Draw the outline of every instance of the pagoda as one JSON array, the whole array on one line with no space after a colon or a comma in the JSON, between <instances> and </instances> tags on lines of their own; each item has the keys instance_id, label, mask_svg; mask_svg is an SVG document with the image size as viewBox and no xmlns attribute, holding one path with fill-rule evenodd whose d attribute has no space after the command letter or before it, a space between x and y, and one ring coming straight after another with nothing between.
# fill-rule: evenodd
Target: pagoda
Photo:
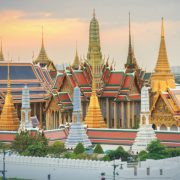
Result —
<instances>
[{"instance_id":1,"label":"pagoda","mask_svg":"<svg viewBox=\"0 0 180 180\"><path fill-rule=\"evenodd\" d=\"M73 106L73 123L71 125L70 129L69 134L65 143L65 147L68 149L74 149L78 143L81 143L85 146L83 147L88 147L92 145L91 142L88 137L85 130L84 126L81 122L81 104L80 89L79 87L75 87L74 89Z\"/></svg>"},{"instance_id":2,"label":"pagoda","mask_svg":"<svg viewBox=\"0 0 180 180\"><path fill-rule=\"evenodd\" d=\"M80 62L77 50L77 46L76 44L76 49L74 61L73 61L72 65L71 65L74 70L78 70L79 68Z\"/></svg>"},{"instance_id":3,"label":"pagoda","mask_svg":"<svg viewBox=\"0 0 180 180\"><path fill-rule=\"evenodd\" d=\"M167 91L168 88L174 88L176 87L175 82L174 76L171 72L171 71L168 60L166 48L164 32L164 21L162 17L161 37L159 52L158 59L156 65L155 70L151 77L151 86L152 92L156 93L160 91Z\"/></svg>"},{"instance_id":4,"label":"pagoda","mask_svg":"<svg viewBox=\"0 0 180 180\"><path fill-rule=\"evenodd\" d=\"M12 96L11 94L10 81L10 76L9 63L8 66L8 75L7 82L8 80L7 85L7 94L5 98L5 103L3 107L0 119L0 130L3 131L14 131L18 130L19 126L19 121L16 109L15 109Z\"/></svg>"},{"instance_id":5,"label":"pagoda","mask_svg":"<svg viewBox=\"0 0 180 180\"><path fill-rule=\"evenodd\" d=\"M43 28L42 29L42 37L41 48L38 56L33 62L33 64L38 64L42 67L45 67L46 66L49 71L53 73L49 73L51 74L55 75L54 74L53 72L56 72L56 68L53 62L48 56L45 49L44 43Z\"/></svg>"},{"instance_id":6,"label":"pagoda","mask_svg":"<svg viewBox=\"0 0 180 180\"><path fill-rule=\"evenodd\" d=\"M85 119L85 124L87 124L88 128L105 128L107 127L103 119L102 113L101 110L99 103L99 102L96 92L96 87L94 75L94 64L93 62L92 71L93 69L92 76L93 76L92 79L92 94L91 94L89 106L87 112Z\"/></svg>"},{"instance_id":7,"label":"pagoda","mask_svg":"<svg viewBox=\"0 0 180 180\"><path fill-rule=\"evenodd\" d=\"M94 77L97 88L100 84L100 80L102 76L102 69L104 64L104 60L102 58L101 48L100 43L99 26L99 24L96 18L95 11L94 9L93 13L93 17L90 22L89 33L89 44L87 56L87 60L88 62L91 66L92 67L94 62Z\"/></svg>"},{"instance_id":8,"label":"pagoda","mask_svg":"<svg viewBox=\"0 0 180 180\"><path fill-rule=\"evenodd\" d=\"M128 54L127 61L125 65L126 73L131 73L137 71L139 69L135 56L131 41L131 25L130 16L130 12L129 14L129 41Z\"/></svg>"}]
</instances>

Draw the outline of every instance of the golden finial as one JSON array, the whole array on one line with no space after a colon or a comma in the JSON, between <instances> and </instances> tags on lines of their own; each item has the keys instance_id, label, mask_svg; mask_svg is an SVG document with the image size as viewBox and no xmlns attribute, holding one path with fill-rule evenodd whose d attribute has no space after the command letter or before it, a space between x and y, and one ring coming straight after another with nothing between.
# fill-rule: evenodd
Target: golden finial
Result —
<instances>
[{"instance_id":1,"label":"golden finial","mask_svg":"<svg viewBox=\"0 0 180 180\"><path fill-rule=\"evenodd\" d=\"M96 17L95 8L93 10L93 18L95 18Z\"/></svg>"},{"instance_id":2,"label":"golden finial","mask_svg":"<svg viewBox=\"0 0 180 180\"><path fill-rule=\"evenodd\" d=\"M43 24L42 26L42 46L44 46L44 35L43 28Z\"/></svg>"},{"instance_id":3,"label":"golden finial","mask_svg":"<svg viewBox=\"0 0 180 180\"><path fill-rule=\"evenodd\" d=\"M161 33L161 37L164 37L164 18L162 16L162 22Z\"/></svg>"},{"instance_id":4,"label":"golden finial","mask_svg":"<svg viewBox=\"0 0 180 180\"><path fill-rule=\"evenodd\" d=\"M0 51L2 54L2 37L0 37L1 41L1 51Z\"/></svg>"},{"instance_id":5,"label":"golden finial","mask_svg":"<svg viewBox=\"0 0 180 180\"><path fill-rule=\"evenodd\" d=\"M10 94L10 66L8 62L8 70L7 83L7 93Z\"/></svg>"},{"instance_id":6,"label":"golden finial","mask_svg":"<svg viewBox=\"0 0 180 180\"><path fill-rule=\"evenodd\" d=\"M94 65L94 57L93 55L93 60L92 73L92 93L96 92L96 87L94 75L95 74Z\"/></svg>"}]
</instances>

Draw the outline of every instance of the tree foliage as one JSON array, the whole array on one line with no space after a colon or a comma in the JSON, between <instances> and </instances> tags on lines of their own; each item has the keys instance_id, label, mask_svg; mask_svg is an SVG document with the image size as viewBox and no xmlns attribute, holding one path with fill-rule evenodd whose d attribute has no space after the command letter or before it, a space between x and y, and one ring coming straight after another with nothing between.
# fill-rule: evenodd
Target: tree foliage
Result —
<instances>
[{"instance_id":1,"label":"tree foliage","mask_svg":"<svg viewBox=\"0 0 180 180\"><path fill-rule=\"evenodd\" d=\"M94 153L100 154L103 154L104 152L100 144L98 144L95 146Z\"/></svg>"},{"instance_id":2,"label":"tree foliage","mask_svg":"<svg viewBox=\"0 0 180 180\"><path fill-rule=\"evenodd\" d=\"M138 155L138 157L141 159L139 160L154 159L162 159L172 157L180 156L180 148L168 148L160 143L160 140L154 140L148 145L147 149L147 153L146 151L141 151Z\"/></svg>"},{"instance_id":3,"label":"tree foliage","mask_svg":"<svg viewBox=\"0 0 180 180\"><path fill-rule=\"evenodd\" d=\"M15 139L13 143L12 144L12 149L22 155L33 156L45 156L47 153L48 142L46 138L40 133L38 132L34 135L33 135L27 131L22 131L18 134L17 134Z\"/></svg>"},{"instance_id":4,"label":"tree foliage","mask_svg":"<svg viewBox=\"0 0 180 180\"><path fill-rule=\"evenodd\" d=\"M54 144L49 146L48 149L48 153L53 154L56 156L57 156L64 152L65 151L65 147L63 142L59 141L56 141Z\"/></svg>"},{"instance_id":5,"label":"tree foliage","mask_svg":"<svg viewBox=\"0 0 180 180\"><path fill-rule=\"evenodd\" d=\"M109 151L107 155L109 157L105 157L103 158L113 160L116 159L120 159L120 157L122 161L127 161L128 157L130 156L129 153L124 150L123 147L119 146L116 150L113 150Z\"/></svg>"},{"instance_id":6,"label":"tree foliage","mask_svg":"<svg viewBox=\"0 0 180 180\"><path fill-rule=\"evenodd\" d=\"M76 154L80 154L84 152L85 150L85 149L82 143L78 143L74 150L75 155Z\"/></svg>"}]
</instances>

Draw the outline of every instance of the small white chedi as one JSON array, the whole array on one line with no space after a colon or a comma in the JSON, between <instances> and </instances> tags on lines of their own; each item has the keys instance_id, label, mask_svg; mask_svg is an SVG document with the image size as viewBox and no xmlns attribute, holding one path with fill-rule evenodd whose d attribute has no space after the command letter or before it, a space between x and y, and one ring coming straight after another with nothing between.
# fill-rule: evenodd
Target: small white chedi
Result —
<instances>
[{"instance_id":1,"label":"small white chedi","mask_svg":"<svg viewBox=\"0 0 180 180\"><path fill-rule=\"evenodd\" d=\"M30 102L29 87L28 89L27 85L25 85L22 91L22 100L21 115L21 121L19 130L32 130L33 128L31 118L31 111Z\"/></svg>"},{"instance_id":2,"label":"small white chedi","mask_svg":"<svg viewBox=\"0 0 180 180\"><path fill-rule=\"evenodd\" d=\"M140 123L140 128L139 128L135 139L132 147L132 151L134 154L138 153L143 150L146 150L147 146L152 140L156 139L156 136L151 124L149 124L150 113L149 106L149 94L148 87L144 86L141 90L141 106Z\"/></svg>"},{"instance_id":3,"label":"small white chedi","mask_svg":"<svg viewBox=\"0 0 180 180\"><path fill-rule=\"evenodd\" d=\"M73 123L71 125L70 129L69 134L65 143L66 150L67 149L74 149L78 143L81 143L85 146L83 147L88 147L92 145L92 144L88 137L86 133L86 131L83 124L82 124L80 120L81 118L81 106L80 91L79 87L75 87L74 89L73 104Z\"/></svg>"}]
</instances>

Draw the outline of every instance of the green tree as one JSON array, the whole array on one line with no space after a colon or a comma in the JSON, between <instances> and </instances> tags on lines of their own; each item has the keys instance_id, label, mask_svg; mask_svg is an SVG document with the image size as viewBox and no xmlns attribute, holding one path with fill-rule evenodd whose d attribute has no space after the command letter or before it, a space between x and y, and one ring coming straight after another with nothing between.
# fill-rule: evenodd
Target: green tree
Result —
<instances>
[{"instance_id":1,"label":"green tree","mask_svg":"<svg viewBox=\"0 0 180 180\"><path fill-rule=\"evenodd\" d=\"M95 147L94 151L92 152L99 154L103 154L104 152L100 144L97 144Z\"/></svg>"},{"instance_id":2,"label":"green tree","mask_svg":"<svg viewBox=\"0 0 180 180\"><path fill-rule=\"evenodd\" d=\"M59 141L56 141L54 144L49 146L48 149L48 153L53 154L56 156L57 156L64 152L65 151L65 147L63 142Z\"/></svg>"},{"instance_id":3,"label":"green tree","mask_svg":"<svg viewBox=\"0 0 180 180\"><path fill-rule=\"evenodd\" d=\"M12 145L12 149L21 154L23 152L27 149L27 147L33 143L33 139L30 135L28 131L21 131L20 134L17 134L14 141L13 141Z\"/></svg>"},{"instance_id":4,"label":"green tree","mask_svg":"<svg viewBox=\"0 0 180 180\"><path fill-rule=\"evenodd\" d=\"M32 135L27 131L21 131L20 134L17 134L15 139L13 143L12 144L12 149L16 151L17 152L22 155L35 156L45 156L47 153L48 142L46 138L42 135L43 134L38 132L34 135Z\"/></svg>"},{"instance_id":5,"label":"green tree","mask_svg":"<svg viewBox=\"0 0 180 180\"><path fill-rule=\"evenodd\" d=\"M142 161L146 160L148 157L148 152L147 152L143 150L144 151L141 151L138 155L139 159Z\"/></svg>"},{"instance_id":6,"label":"green tree","mask_svg":"<svg viewBox=\"0 0 180 180\"><path fill-rule=\"evenodd\" d=\"M166 147L159 142L161 141L157 139L157 140L150 141L152 142L148 145L147 150L149 153L155 153L160 154L164 152L166 148Z\"/></svg>"},{"instance_id":7,"label":"green tree","mask_svg":"<svg viewBox=\"0 0 180 180\"><path fill-rule=\"evenodd\" d=\"M111 160L116 159L120 159L121 157L122 161L126 161L127 161L127 160L129 156L129 153L124 150L123 147L119 146L116 150L111 150L108 154L108 155L110 159Z\"/></svg>"},{"instance_id":8,"label":"green tree","mask_svg":"<svg viewBox=\"0 0 180 180\"><path fill-rule=\"evenodd\" d=\"M78 143L74 150L75 155L76 154L80 154L84 152L85 150L85 149L82 143Z\"/></svg>"}]
</instances>

